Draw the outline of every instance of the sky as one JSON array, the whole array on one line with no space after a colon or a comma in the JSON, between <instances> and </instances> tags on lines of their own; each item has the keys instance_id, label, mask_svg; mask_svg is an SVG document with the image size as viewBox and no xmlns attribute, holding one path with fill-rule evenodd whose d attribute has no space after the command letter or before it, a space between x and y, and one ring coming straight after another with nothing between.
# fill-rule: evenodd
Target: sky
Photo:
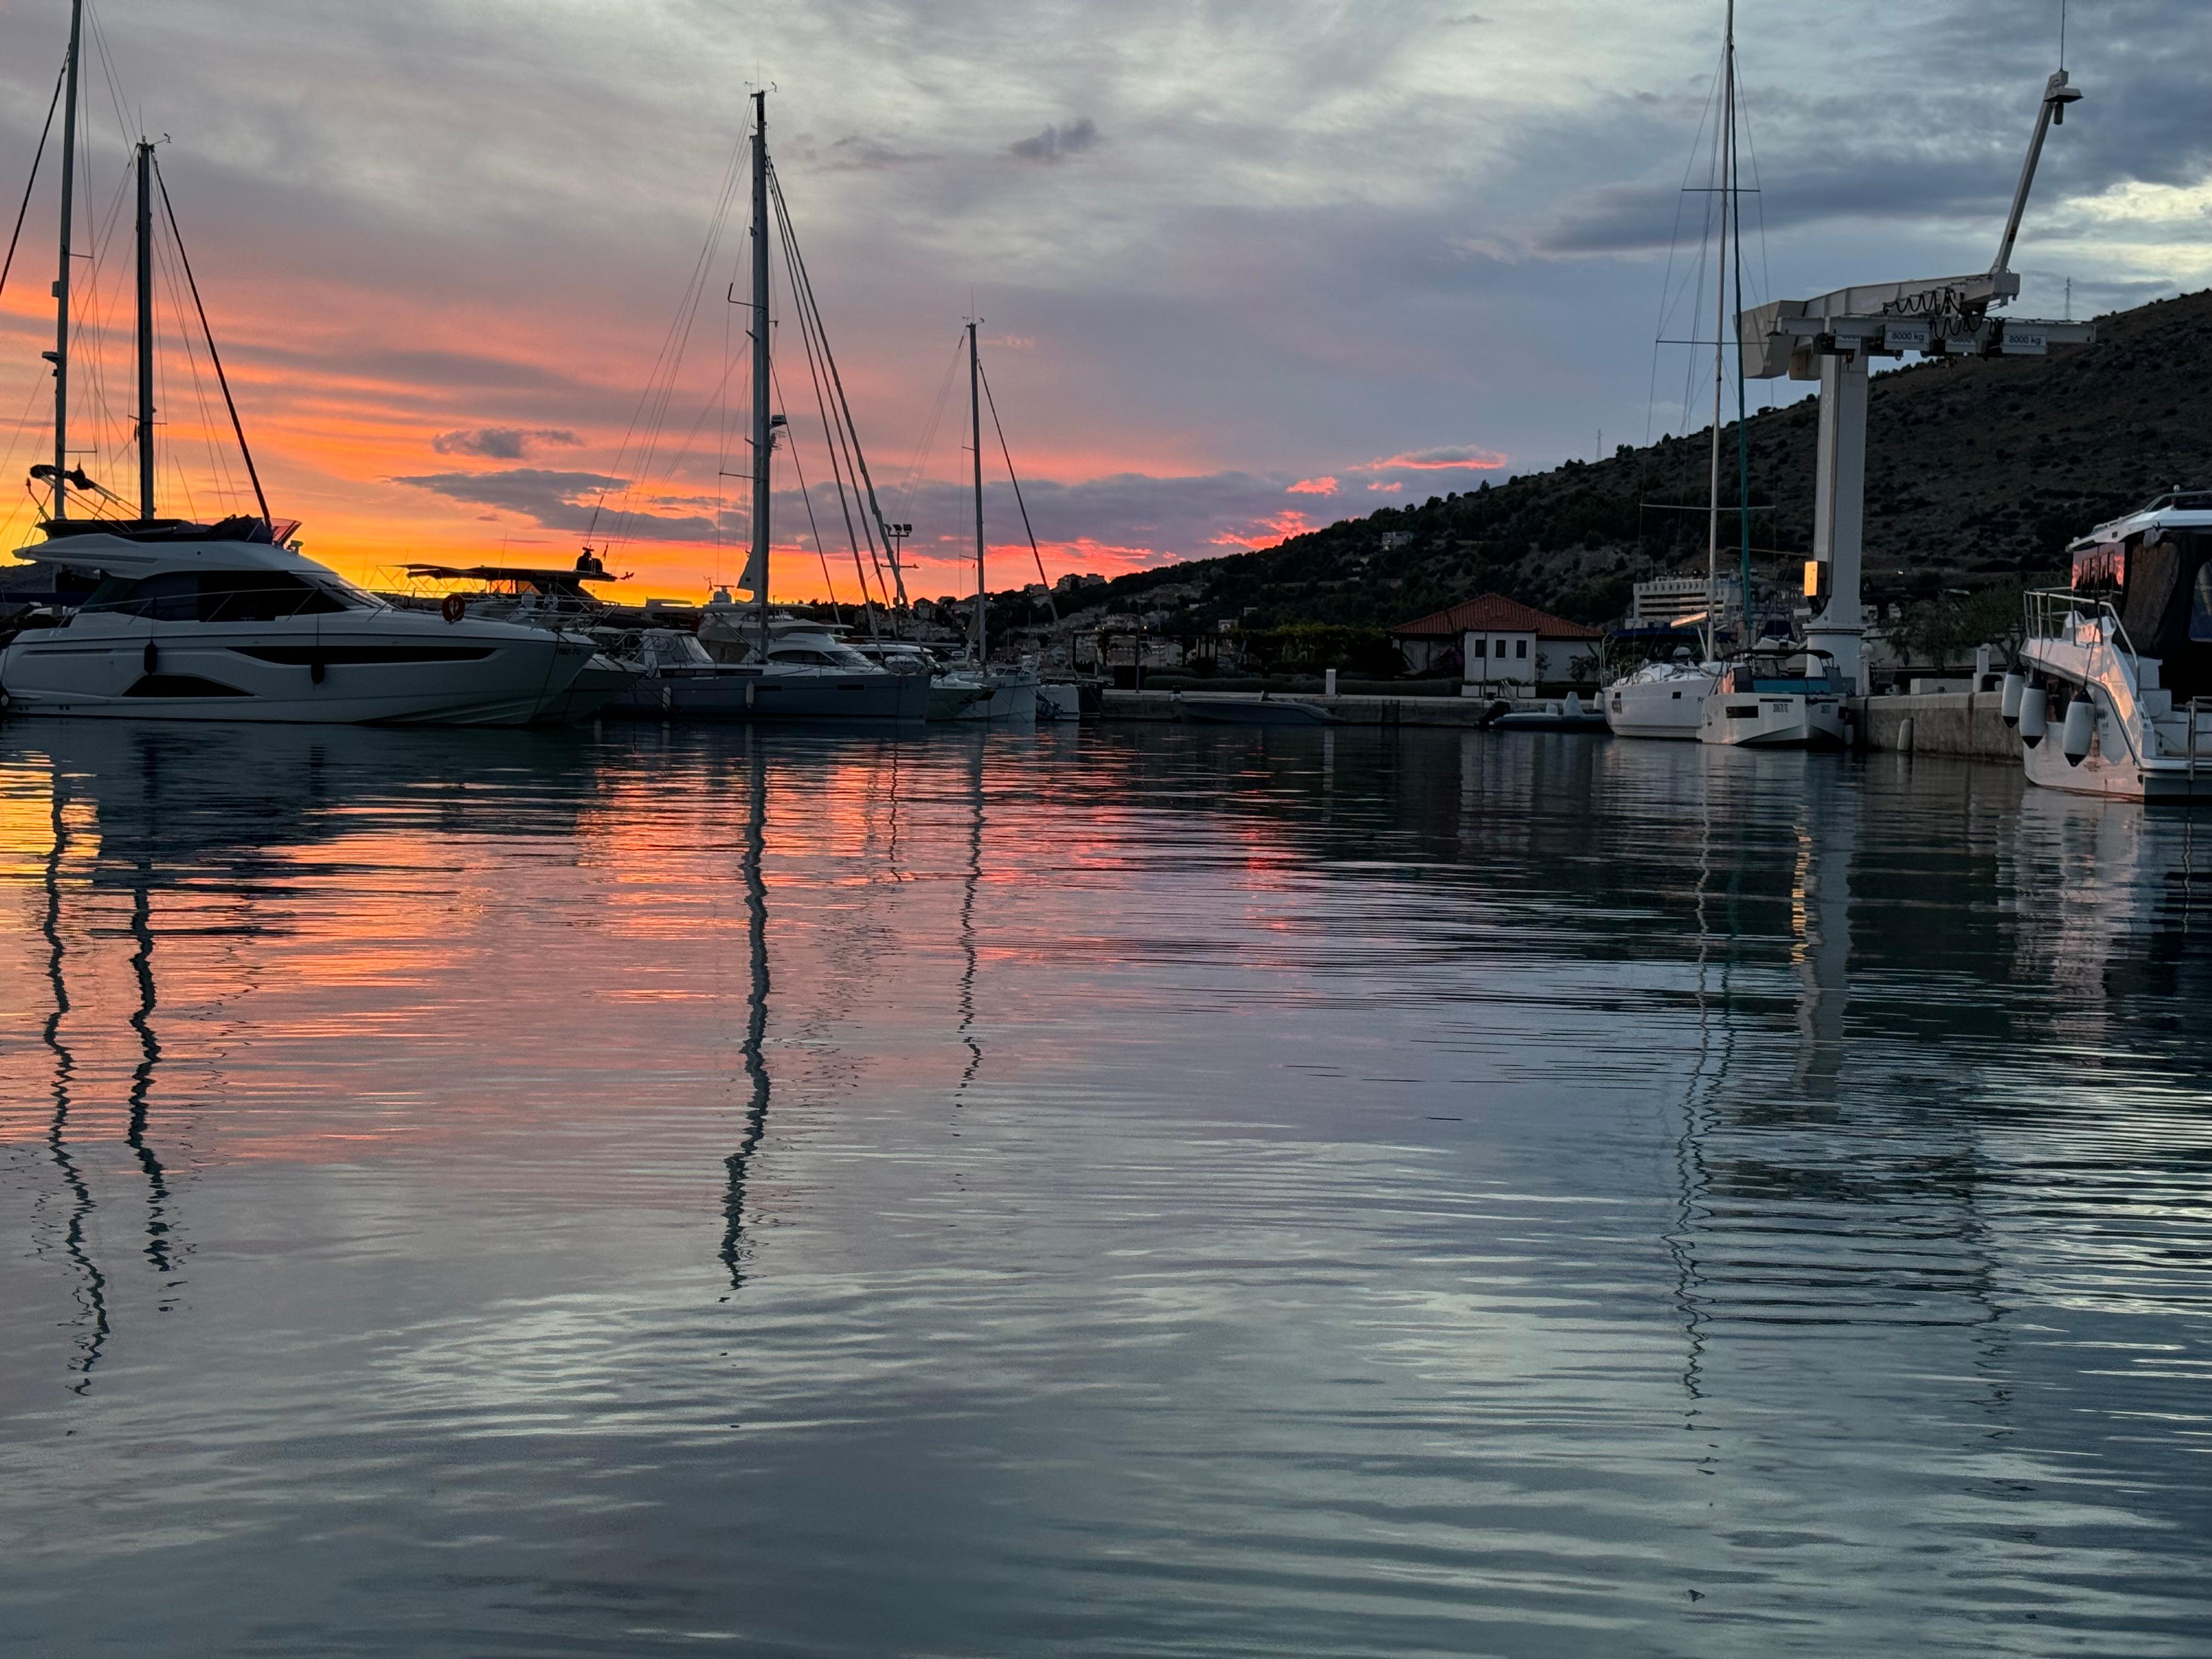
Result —
<instances>
[{"instance_id":1,"label":"sky","mask_svg":"<svg viewBox=\"0 0 2212 1659\"><path fill-rule=\"evenodd\" d=\"M404 562L569 563L587 534L638 591L692 596L738 574L748 532L744 369L744 205L716 226L757 85L769 87L769 145L886 516L914 524L909 591L933 596L973 586L964 385L954 347L972 314L1047 574L1118 572L1275 542L1302 529L1697 426L1688 349L1654 345L1696 328L1703 179L1723 12L1716 0L1005 1L988 6L867 0L772 6L725 0L106 0L88 7L73 459L131 495L128 139L151 137L274 515L300 520L309 553L381 584ZM2058 0L1743 0L1737 23L1747 146L1746 287L1750 301L1988 267L2059 36ZM2029 315L2088 314L2212 283L2212 16L2199 0L2074 0L2065 62L2085 96L2049 143L2015 259ZM855 598L854 563L781 276L777 370L797 441L776 459L775 596ZM252 504L203 349L186 350L191 301L167 248L161 256L162 511L207 516ZM56 160L50 146L0 304L0 408L17 477L49 449ZM67 0L0 0L0 200L27 178L67 35ZM988 427L989 585L1034 580L1036 569ZM15 498L10 545L33 538L28 486Z\"/></svg>"}]
</instances>

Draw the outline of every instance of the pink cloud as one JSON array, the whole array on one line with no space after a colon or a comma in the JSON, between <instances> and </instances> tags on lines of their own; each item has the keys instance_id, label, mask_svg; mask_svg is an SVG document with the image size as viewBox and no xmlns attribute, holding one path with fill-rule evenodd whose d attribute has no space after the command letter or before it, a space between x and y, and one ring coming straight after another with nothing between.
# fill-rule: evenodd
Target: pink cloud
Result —
<instances>
[{"instance_id":1,"label":"pink cloud","mask_svg":"<svg viewBox=\"0 0 2212 1659\"><path fill-rule=\"evenodd\" d=\"M1402 481L1393 480L1372 482L1365 485L1369 492L1394 493L1402 490L1405 487Z\"/></svg>"},{"instance_id":2,"label":"pink cloud","mask_svg":"<svg viewBox=\"0 0 2212 1659\"><path fill-rule=\"evenodd\" d=\"M1337 493L1340 482L1333 476L1322 476L1317 477L1301 480L1288 486L1288 493L1322 495L1329 495Z\"/></svg>"},{"instance_id":3,"label":"pink cloud","mask_svg":"<svg viewBox=\"0 0 2212 1659\"><path fill-rule=\"evenodd\" d=\"M1503 453L1472 446L1445 446L1400 453L1361 465L1354 470L1370 472L1402 470L1422 471L1464 470L1488 471L1503 469L1509 460Z\"/></svg>"},{"instance_id":4,"label":"pink cloud","mask_svg":"<svg viewBox=\"0 0 2212 1659\"><path fill-rule=\"evenodd\" d=\"M1309 533L1317 527L1305 513L1292 508L1255 520L1242 532L1222 532L1208 538L1212 544L1243 548Z\"/></svg>"}]
</instances>

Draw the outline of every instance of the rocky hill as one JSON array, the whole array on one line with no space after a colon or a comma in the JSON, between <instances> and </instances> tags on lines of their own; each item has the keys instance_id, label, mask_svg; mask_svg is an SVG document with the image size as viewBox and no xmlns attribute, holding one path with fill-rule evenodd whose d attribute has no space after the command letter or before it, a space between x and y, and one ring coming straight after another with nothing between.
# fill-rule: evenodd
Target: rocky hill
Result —
<instances>
[{"instance_id":1,"label":"rocky hill","mask_svg":"<svg viewBox=\"0 0 2212 1659\"><path fill-rule=\"evenodd\" d=\"M1924 363L1876 374L1869 395L1865 580L1869 602L1917 598L2059 568L2064 543L2086 528L2172 483L2212 483L2212 289L2100 318L2096 344L2047 356ZM1111 611L1169 611L1170 628L1208 629L1225 617L1266 628L1304 622L1376 626L1410 618L1483 591L1496 591L1579 621L1604 623L1625 613L1636 580L1704 571L1705 520L1666 505L1704 505L1710 428L1612 456L1335 524L1262 550L1180 564L1119 579L1083 597ZM1751 417L1747 436L1753 501L1758 574L1794 590L1811 543L1816 404L1808 400ZM1723 429L1731 470L1736 439L1733 422Z\"/></svg>"}]
</instances>

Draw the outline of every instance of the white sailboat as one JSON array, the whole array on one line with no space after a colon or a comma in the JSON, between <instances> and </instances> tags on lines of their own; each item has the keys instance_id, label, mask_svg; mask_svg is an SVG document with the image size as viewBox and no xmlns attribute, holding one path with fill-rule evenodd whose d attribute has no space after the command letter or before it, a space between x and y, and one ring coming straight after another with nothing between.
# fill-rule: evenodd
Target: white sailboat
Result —
<instances>
[{"instance_id":1,"label":"white sailboat","mask_svg":"<svg viewBox=\"0 0 2212 1659\"><path fill-rule=\"evenodd\" d=\"M988 660L981 429L980 374L976 320L967 323L971 398L975 586L968 659L951 665L935 682L945 700L959 699L945 718L958 720L1033 721L1037 718L1039 677L1033 665L994 665Z\"/></svg>"},{"instance_id":2,"label":"white sailboat","mask_svg":"<svg viewBox=\"0 0 2212 1659\"><path fill-rule=\"evenodd\" d=\"M1713 400L1709 479L1707 565L1701 660L1655 662L1607 686L1601 701L1607 725L1616 736L1679 740L1705 738L1704 707L1723 673L1717 654L1720 586L1718 577L1723 396L1728 317L1728 255L1735 234L1737 270L1741 269L1736 182L1734 0L1729 0L1724 28L1721 118L1714 131L1721 211L1715 240ZM1747 462L1741 452L1744 441L1740 371L1739 375L1739 524L1743 546L1743 627L1748 629L1751 600L1748 550Z\"/></svg>"},{"instance_id":3,"label":"white sailboat","mask_svg":"<svg viewBox=\"0 0 2212 1659\"><path fill-rule=\"evenodd\" d=\"M1699 742L1712 745L1753 748L1843 747L1847 740L1844 701L1850 688L1835 676L1826 652L1783 646L1739 653L1723 665L1711 690L1700 705Z\"/></svg>"},{"instance_id":4,"label":"white sailboat","mask_svg":"<svg viewBox=\"0 0 2212 1659\"><path fill-rule=\"evenodd\" d=\"M97 582L87 601L49 627L26 629L0 650L0 688L12 713L183 720L515 725L588 714L574 690L596 647L584 635L469 619L457 607L434 613L394 609L299 551L294 524L272 520L210 331L206 340L259 511L207 524L158 516L155 495L155 345L151 262L156 190L173 236L178 231L149 142L137 144L137 512L70 461L69 434L76 137L82 5L76 0L66 65L57 307L53 461L32 471L52 489L42 542L15 550L17 558L62 568ZM175 246L196 308L199 295L179 236ZM71 516L73 487L96 511Z\"/></svg>"},{"instance_id":5,"label":"white sailboat","mask_svg":"<svg viewBox=\"0 0 2212 1659\"><path fill-rule=\"evenodd\" d=\"M751 139L751 368L752 397L751 547L745 569L737 585L753 596L744 611L718 595L696 633L665 629L638 629L615 644L613 659L635 675L611 713L743 720L920 720L928 704L927 685L915 676L892 672L859 653L817 623L771 614L769 597L772 459L776 439L788 429L785 417L772 412L769 207L772 178L766 140L765 91L753 93L756 120Z\"/></svg>"}]
</instances>

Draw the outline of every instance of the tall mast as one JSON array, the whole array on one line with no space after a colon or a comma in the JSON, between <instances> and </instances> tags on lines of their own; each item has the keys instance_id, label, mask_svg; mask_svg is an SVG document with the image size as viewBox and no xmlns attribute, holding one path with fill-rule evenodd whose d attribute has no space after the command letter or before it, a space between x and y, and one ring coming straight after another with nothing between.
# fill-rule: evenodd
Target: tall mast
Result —
<instances>
[{"instance_id":1,"label":"tall mast","mask_svg":"<svg viewBox=\"0 0 2212 1659\"><path fill-rule=\"evenodd\" d=\"M1715 349L1713 383L1713 416L1710 459L1708 560L1705 626L1707 660L1717 655L1717 562L1723 394L1724 371L1723 331L1726 321L1726 273L1727 148L1724 127L1716 138L1716 154L1719 160L1723 217L1715 238L1713 266L1716 276ZM1724 63L1732 53L1734 0L1729 0L1724 41ZM1723 124L1732 116L1732 109L1723 108Z\"/></svg>"},{"instance_id":2,"label":"tall mast","mask_svg":"<svg viewBox=\"0 0 2212 1659\"><path fill-rule=\"evenodd\" d=\"M1742 344L1743 285L1741 264L1740 158L1735 118L1734 47L1731 15L1726 52L1729 190L1723 200L1729 204L1732 264L1735 294L1736 392L1740 564L1739 572L1743 612L1741 643L1747 647L1755 643L1751 625L1752 574L1746 372Z\"/></svg>"},{"instance_id":3,"label":"tall mast","mask_svg":"<svg viewBox=\"0 0 2212 1659\"><path fill-rule=\"evenodd\" d=\"M82 0L72 0L70 35L66 60L64 140L60 192L58 275L53 290L57 303L57 346L52 356L55 373L54 471L51 517L58 520L66 516L67 467L68 362L70 331L70 289L76 124L82 12Z\"/></svg>"},{"instance_id":4,"label":"tall mast","mask_svg":"<svg viewBox=\"0 0 2212 1659\"><path fill-rule=\"evenodd\" d=\"M140 478L140 518L149 521L155 517L154 363L154 337L151 252L152 240L151 181L152 144L142 139L137 147L137 439Z\"/></svg>"},{"instance_id":5,"label":"tall mast","mask_svg":"<svg viewBox=\"0 0 2212 1659\"><path fill-rule=\"evenodd\" d=\"M981 666L986 660L986 620L985 550L981 452L979 367L976 319L968 323L970 368L971 418L975 516L976 589L973 635L975 662Z\"/></svg>"},{"instance_id":6,"label":"tall mast","mask_svg":"<svg viewBox=\"0 0 2212 1659\"><path fill-rule=\"evenodd\" d=\"M773 438L770 413L770 365L769 329L769 284L765 91L754 93L757 118L753 141L751 260L753 327L752 349L753 466L751 569L756 578L760 660L765 665L769 646L769 605L771 447Z\"/></svg>"}]
</instances>

